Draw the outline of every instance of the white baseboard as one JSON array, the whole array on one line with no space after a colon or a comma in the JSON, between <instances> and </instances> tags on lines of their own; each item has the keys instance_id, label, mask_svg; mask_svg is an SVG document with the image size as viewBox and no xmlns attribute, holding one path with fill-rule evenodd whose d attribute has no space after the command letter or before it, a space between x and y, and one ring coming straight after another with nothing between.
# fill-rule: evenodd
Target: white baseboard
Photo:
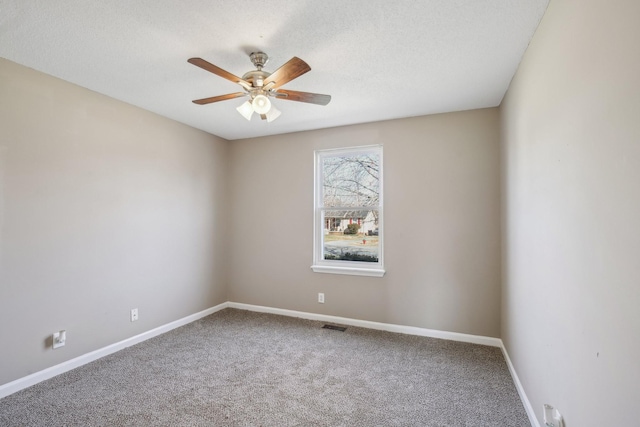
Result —
<instances>
[{"instance_id":1,"label":"white baseboard","mask_svg":"<svg viewBox=\"0 0 640 427\"><path fill-rule=\"evenodd\" d=\"M498 338L473 335L414 327L362 320L312 313L247 304L231 302L229 302L227 307L259 312L268 313L300 318L334 323L371 329L421 336L451 340L490 346L497 347L502 347L502 341Z\"/></svg>"},{"instance_id":2,"label":"white baseboard","mask_svg":"<svg viewBox=\"0 0 640 427\"><path fill-rule=\"evenodd\" d=\"M503 344L501 339L501 348L509 370L517 390L525 408L527 414L532 427L540 427L540 425L535 414L535 412L528 398L511 361L507 351Z\"/></svg>"},{"instance_id":3,"label":"white baseboard","mask_svg":"<svg viewBox=\"0 0 640 427\"><path fill-rule=\"evenodd\" d=\"M228 303L226 302L213 307L177 320L132 337L126 339L59 364L5 384L0 385L0 398L4 397L48 379L91 362L128 347L139 343L159 335L207 316L228 307Z\"/></svg>"},{"instance_id":4,"label":"white baseboard","mask_svg":"<svg viewBox=\"0 0 640 427\"><path fill-rule=\"evenodd\" d=\"M244 310L267 313L340 324L392 332L450 340L497 347L501 348L517 390L524 405L532 427L540 427L534 412L501 339L490 337L435 330L423 328L377 322L283 309L232 302L226 302L213 307L153 329L70 360L0 386L0 398L2 398L43 381L111 354L207 316L228 307Z\"/></svg>"}]
</instances>

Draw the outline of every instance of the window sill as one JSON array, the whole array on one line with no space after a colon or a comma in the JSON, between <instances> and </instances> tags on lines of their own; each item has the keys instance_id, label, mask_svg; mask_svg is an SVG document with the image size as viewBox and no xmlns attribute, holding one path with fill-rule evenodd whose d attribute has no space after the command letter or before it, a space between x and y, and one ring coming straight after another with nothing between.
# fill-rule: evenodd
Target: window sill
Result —
<instances>
[{"instance_id":1,"label":"window sill","mask_svg":"<svg viewBox=\"0 0 640 427\"><path fill-rule=\"evenodd\" d=\"M343 267L320 265L312 265L311 267L314 272L319 273L339 274L348 275L352 275L374 277L383 277L386 271L382 269L360 268L352 267Z\"/></svg>"}]
</instances>

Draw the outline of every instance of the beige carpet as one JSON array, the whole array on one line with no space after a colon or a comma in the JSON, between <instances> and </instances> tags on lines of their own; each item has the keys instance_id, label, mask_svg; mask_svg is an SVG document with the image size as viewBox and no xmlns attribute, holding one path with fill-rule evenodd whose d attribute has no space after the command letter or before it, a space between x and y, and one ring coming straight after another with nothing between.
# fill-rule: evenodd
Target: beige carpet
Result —
<instances>
[{"instance_id":1,"label":"beige carpet","mask_svg":"<svg viewBox=\"0 0 640 427\"><path fill-rule=\"evenodd\" d=\"M321 328L324 323L232 309L226 309L205 318L66 373L0 400L0 426L483 426L529 426L528 419L499 348L349 327L343 332Z\"/></svg>"}]
</instances>

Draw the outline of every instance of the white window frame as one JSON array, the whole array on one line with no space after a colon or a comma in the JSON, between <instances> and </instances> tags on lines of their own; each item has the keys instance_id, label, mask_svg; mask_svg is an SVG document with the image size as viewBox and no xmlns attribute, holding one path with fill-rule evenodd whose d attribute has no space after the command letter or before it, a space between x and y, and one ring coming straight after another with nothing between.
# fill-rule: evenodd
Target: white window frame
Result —
<instances>
[{"instance_id":1,"label":"white window frame","mask_svg":"<svg viewBox=\"0 0 640 427\"><path fill-rule=\"evenodd\" d=\"M385 273L383 259L383 241L384 237L383 214L383 145L369 145L363 146L323 150L315 150L314 155L314 227L313 250L313 263L311 267L313 272L378 277L382 277ZM324 178L321 163L325 157L346 156L372 152L374 150L379 156L380 161L379 182L378 229L378 263L360 261L324 260L324 223L323 210L335 210L335 207L324 208L323 203L323 186Z\"/></svg>"}]
</instances>

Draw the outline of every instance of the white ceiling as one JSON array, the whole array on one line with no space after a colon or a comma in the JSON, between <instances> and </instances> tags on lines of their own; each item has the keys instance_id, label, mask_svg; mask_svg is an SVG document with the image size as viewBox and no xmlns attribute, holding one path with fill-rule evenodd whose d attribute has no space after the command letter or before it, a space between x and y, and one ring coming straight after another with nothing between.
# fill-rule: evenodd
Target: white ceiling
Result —
<instances>
[{"instance_id":1,"label":"white ceiling","mask_svg":"<svg viewBox=\"0 0 640 427\"><path fill-rule=\"evenodd\" d=\"M547 6L548 0L315 0L222 0L99 0L0 0L0 56L43 72L230 140L429 114L497 106L502 99L525 50ZM243 97L199 107L190 100L241 91L241 87L186 62L189 57L200 57L238 76L254 68L247 55L258 49L271 56L265 70L273 71L295 55L306 61L313 69L282 88L332 95L332 100L327 107L283 100L274 101L283 114L270 124L255 117L249 123L234 109L244 101Z\"/></svg>"}]
</instances>

